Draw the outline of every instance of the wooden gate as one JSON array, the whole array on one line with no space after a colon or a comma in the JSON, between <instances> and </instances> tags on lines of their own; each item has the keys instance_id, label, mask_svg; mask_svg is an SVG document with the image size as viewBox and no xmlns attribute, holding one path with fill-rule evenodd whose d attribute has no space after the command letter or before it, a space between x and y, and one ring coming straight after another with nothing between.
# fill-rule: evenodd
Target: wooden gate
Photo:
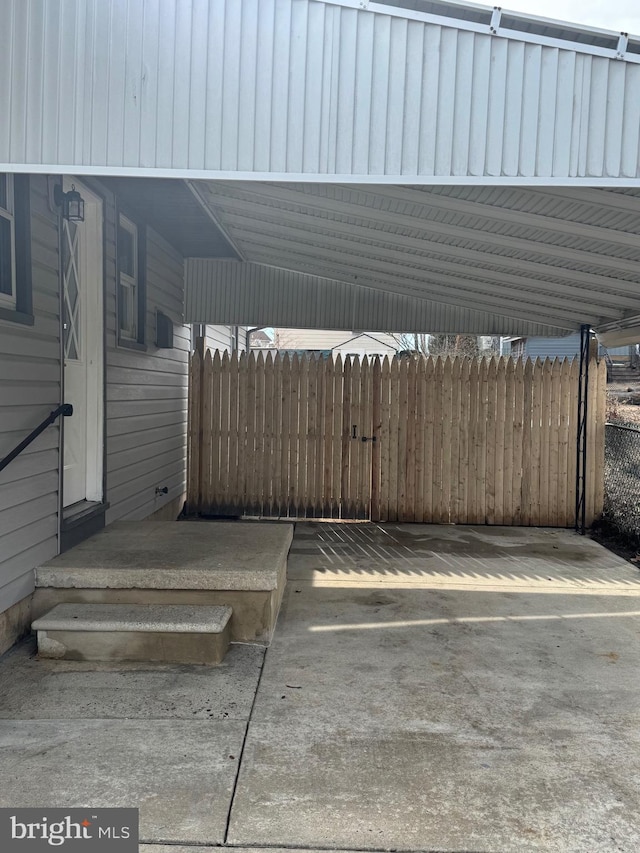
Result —
<instances>
[{"instance_id":1,"label":"wooden gate","mask_svg":"<svg viewBox=\"0 0 640 853\"><path fill-rule=\"evenodd\" d=\"M383 521L523 525L573 526L575 521L578 361L444 358L325 359L218 353L195 352L190 367L187 511L192 514L332 518L366 518ZM601 513L603 492L605 365L592 363L590 371L586 504L588 524Z\"/></svg>"}]
</instances>

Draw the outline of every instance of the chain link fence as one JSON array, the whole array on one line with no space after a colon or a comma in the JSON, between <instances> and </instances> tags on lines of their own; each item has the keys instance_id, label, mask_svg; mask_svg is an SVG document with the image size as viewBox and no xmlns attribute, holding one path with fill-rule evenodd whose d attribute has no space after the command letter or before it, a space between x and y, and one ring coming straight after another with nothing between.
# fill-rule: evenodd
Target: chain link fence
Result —
<instances>
[{"instance_id":1,"label":"chain link fence","mask_svg":"<svg viewBox=\"0 0 640 853\"><path fill-rule=\"evenodd\" d=\"M604 518L612 524L621 533L640 542L640 430L636 427L607 423L605 429L605 485Z\"/></svg>"}]
</instances>

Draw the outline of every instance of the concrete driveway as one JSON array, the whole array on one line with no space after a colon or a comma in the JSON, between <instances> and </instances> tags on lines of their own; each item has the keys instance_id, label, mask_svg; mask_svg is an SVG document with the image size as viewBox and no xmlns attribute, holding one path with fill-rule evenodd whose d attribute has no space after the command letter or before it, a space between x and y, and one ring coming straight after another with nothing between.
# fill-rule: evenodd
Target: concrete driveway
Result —
<instances>
[{"instance_id":1,"label":"concrete driveway","mask_svg":"<svg viewBox=\"0 0 640 853\"><path fill-rule=\"evenodd\" d=\"M565 531L508 528L298 523L289 563L289 580L274 642L269 649L237 645L221 668L120 666L36 661L28 644L3 657L0 668L0 805L139 805L143 840L170 853L190 845L313 849L513 852L542 851L637 851L640 847L640 571L590 540Z\"/></svg>"}]
</instances>

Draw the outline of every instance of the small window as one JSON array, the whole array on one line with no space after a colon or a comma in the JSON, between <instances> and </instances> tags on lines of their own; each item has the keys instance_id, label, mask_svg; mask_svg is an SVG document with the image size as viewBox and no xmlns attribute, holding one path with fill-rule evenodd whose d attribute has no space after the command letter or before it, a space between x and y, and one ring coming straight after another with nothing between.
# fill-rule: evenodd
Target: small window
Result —
<instances>
[{"instance_id":1,"label":"small window","mask_svg":"<svg viewBox=\"0 0 640 853\"><path fill-rule=\"evenodd\" d=\"M0 319L33 325L31 280L30 195L29 176L0 173Z\"/></svg>"},{"instance_id":2,"label":"small window","mask_svg":"<svg viewBox=\"0 0 640 853\"><path fill-rule=\"evenodd\" d=\"M16 303L15 295L16 285L15 256L15 228L13 179L11 175L0 174L0 305L15 309Z\"/></svg>"},{"instance_id":3,"label":"small window","mask_svg":"<svg viewBox=\"0 0 640 853\"><path fill-rule=\"evenodd\" d=\"M516 358L520 358L524 357L525 353L525 341L521 339L512 344L512 355Z\"/></svg>"},{"instance_id":4,"label":"small window","mask_svg":"<svg viewBox=\"0 0 640 853\"><path fill-rule=\"evenodd\" d=\"M117 244L118 274L118 309L119 343L126 346L145 345L145 281L144 276L145 264L144 229L140 228L125 216L120 215L119 222Z\"/></svg>"}]
</instances>

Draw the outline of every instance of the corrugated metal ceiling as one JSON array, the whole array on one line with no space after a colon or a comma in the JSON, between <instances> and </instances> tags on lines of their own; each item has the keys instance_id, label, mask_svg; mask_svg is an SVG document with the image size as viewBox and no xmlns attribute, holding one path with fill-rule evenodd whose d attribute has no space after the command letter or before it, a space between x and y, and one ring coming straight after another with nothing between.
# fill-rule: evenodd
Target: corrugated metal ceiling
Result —
<instances>
[{"instance_id":1,"label":"corrugated metal ceiling","mask_svg":"<svg viewBox=\"0 0 640 853\"><path fill-rule=\"evenodd\" d=\"M501 316L489 311L479 311L382 289L363 278L356 283L338 282L311 274L290 271L260 264L204 259L188 259L186 266L186 293L185 318L187 322L214 323L220 321L230 324L267 325L303 328L381 330L396 332L431 331L503 335L557 335L562 332L557 327Z\"/></svg>"},{"instance_id":2,"label":"corrugated metal ceiling","mask_svg":"<svg viewBox=\"0 0 640 853\"><path fill-rule=\"evenodd\" d=\"M596 326L618 322L640 313L640 194L621 194L599 189L548 190L483 187L367 187L347 185L204 182L193 185L246 261L420 298L456 307L494 312L498 315L573 331L585 322Z\"/></svg>"}]
</instances>

